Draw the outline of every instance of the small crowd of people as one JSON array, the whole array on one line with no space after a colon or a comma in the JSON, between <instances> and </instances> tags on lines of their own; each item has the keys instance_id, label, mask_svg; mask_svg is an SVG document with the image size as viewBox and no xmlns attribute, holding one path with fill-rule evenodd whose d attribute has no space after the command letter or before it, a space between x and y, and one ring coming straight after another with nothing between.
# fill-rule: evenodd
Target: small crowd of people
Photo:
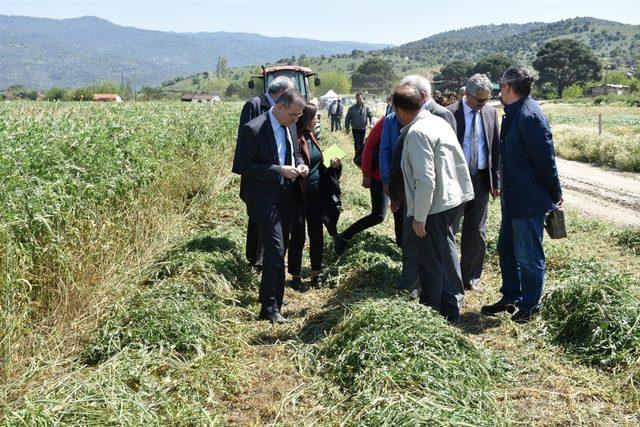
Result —
<instances>
[{"instance_id":1,"label":"small crowd of people","mask_svg":"<svg viewBox=\"0 0 640 427\"><path fill-rule=\"evenodd\" d=\"M539 312L546 268L542 244L545 216L563 204L549 122L530 92L535 78L522 65L507 68L499 81L504 113L500 124L497 110L488 104L493 85L484 73L469 78L460 99L444 107L433 100L429 80L416 74L404 77L391 96L387 114L375 122L362 94L356 94L356 103L348 109L343 129L353 135L355 162L363 172L362 186L370 190L371 212L338 233L337 228L341 207L340 181L342 166L340 158L324 159L322 146L316 135L317 107L296 91L287 76L273 79L266 93L250 99L243 107L232 171L241 176L240 194L247 207L248 218L246 257L255 273L261 272L259 299L261 306L259 318L276 323L288 322L281 312L284 301L286 256L291 288L300 291L307 289L301 275L302 254L308 234L311 265L310 286L322 287L323 241L324 227L333 238L333 250L340 256L357 234L382 222L390 208L394 216L395 243L402 248L402 272L398 288L441 313L450 323L459 324L466 291L484 292L481 279L486 251L486 224L490 198L500 198L502 214L498 245L502 282L501 297L496 303L482 307L481 313L490 316L507 311L515 322L526 322ZM337 100L328 107L332 131L341 129L342 103ZM459 258L454 235L460 233L461 254Z\"/></svg>"}]
</instances>

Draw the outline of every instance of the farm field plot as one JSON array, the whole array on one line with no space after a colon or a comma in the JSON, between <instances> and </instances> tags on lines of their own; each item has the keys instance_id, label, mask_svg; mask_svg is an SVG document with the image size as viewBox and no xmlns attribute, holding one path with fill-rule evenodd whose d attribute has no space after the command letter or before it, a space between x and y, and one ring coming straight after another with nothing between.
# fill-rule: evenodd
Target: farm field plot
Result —
<instances>
[{"instance_id":1,"label":"farm field plot","mask_svg":"<svg viewBox=\"0 0 640 427\"><path fill-rule=\"evenodd\" d=\"M543 109L547 114L553 127L554 138L558 155L566 159L583 161L615 168L624 171L640 172L640 108L634 107L616 107L582 106L558 104L544 104ZM602 135L599 135L598 115L602 114Z\"/></svg>"},{"instance_id":2,"label":"farm field plot","mask_svg":"<svg viewBox=\"0 0 640 427\"><path fill-rule=\"evenodd\" d=\"M239 179L229 174L240 105L205 106L169 104L98 106L74 104L5 104L0 107L0 139L10 142L11 149L1 148L3 167L16 181L1 196L14 202L3 207L2 382L0 386L0 416L4 425L368 425L557 425L630 426L640 424L640 328L640 236L637 229L614 226L568 211L570 239L545 242L549 272L543 313L538 320L520 327L505 317L487 318L479 315L480 305L495 301L500 284L496 247L500 210L496 200L491 205L484 294L469 293L461 327L456 329L396 290L401 264L400 251L393 242L392 218L356 239L346 253L336 259L326 236L326 287L301 293L287 289L285 313L293 322L275 327L257 320L257 278L250 273L243 258L246 217L238 193ZM350 161L344 161L342 229L368 211L368 191L360 187L360 173ZM351 138L324 130L324 146L337 143L352 154Z\"/></svg>"}]
</instances>

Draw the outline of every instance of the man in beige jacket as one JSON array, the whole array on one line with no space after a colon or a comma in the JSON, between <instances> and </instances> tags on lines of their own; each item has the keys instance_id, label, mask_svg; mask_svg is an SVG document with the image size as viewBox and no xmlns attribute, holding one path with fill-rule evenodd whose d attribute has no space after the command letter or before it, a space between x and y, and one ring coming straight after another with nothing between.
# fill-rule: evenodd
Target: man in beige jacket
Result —
<instances>
[{"instance_id":1,"label":"man in beige jacket","mask_svg":"<svg viewBox=\"0 0 640 427\"><path fill-rule=\"evenodd\" d=\"M458 256L454 238L453 226L458 207L474 198L473 187L464 155L454 131L446 121L421 108L422 101L419 92L414 87L405 85L397 88L393 95L393 104L396 116L403 127L400 136L404 141L401 165L403 173L407 212L407 221L411 221L413 233L411 237L417 239L415 247L418 253L418 273L422 289L420 302L437 310L452 323L459 322L464 293Z\"/></svg>"}]
</instances>

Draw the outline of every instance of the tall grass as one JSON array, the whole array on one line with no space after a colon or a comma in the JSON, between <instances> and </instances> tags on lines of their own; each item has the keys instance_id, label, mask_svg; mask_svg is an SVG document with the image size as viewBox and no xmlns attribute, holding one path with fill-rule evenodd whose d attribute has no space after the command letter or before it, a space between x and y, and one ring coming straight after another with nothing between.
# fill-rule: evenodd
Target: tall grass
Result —
<instances>
[{"instance_id":1,"label":"tall grass","mask_svg":"<svg viewBox=\"0 0 640 427\"><path fill-rule=\"evenodd\" d=\"M0 371L7 382L21 373L26 363L35 363L33 357L40 353L60 350L60 345L78 347L77 330L69 343L60 341L69 327L87 330L105 310L105 301L111 301L139 275L144 266L184 231L199 195L227 182L228 160L234 146L237 106L183 105L176 103L153 103L117 105L69 103L5 103L0 106L0 172L3 177L0 187L0 262L2 274Z\"/></svg>"}]
</instances>

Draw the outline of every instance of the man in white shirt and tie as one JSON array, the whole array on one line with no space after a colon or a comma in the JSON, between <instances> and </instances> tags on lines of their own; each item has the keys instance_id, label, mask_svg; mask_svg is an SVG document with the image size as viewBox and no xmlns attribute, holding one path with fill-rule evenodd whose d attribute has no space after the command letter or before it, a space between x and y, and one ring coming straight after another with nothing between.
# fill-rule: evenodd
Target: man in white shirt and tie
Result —
<instances>
[{"instance_id":1,"label":"man in white shirt and tie","mask_svg":"<svg viewBox=\"0 0 640 427\"><path fill-rule=\"evenodd\" d=\"M307 100L299 92L290 89L284 92L268 112L257 117L241 127L238 136L232 171L242 176L245 183L244 199L249 215L258 225L264 250L262 274L260 283L259 300L261 304L260 320L269 320L273 323L284 323L288 321L280 312L284 296L285 280L285 271L284 258L288 245L294 210L294 182L298 176L306 177L309 172L292 137L297 134L295 124L302 112Z\"/></svg>"},{"instance_id":2,"label":"man in white shirt and tie","mask_svg":"<svg viewBox=\"0 0 640 427\"><path fill-rule=\"evenodd\" d=\"M475 74L468 80L464 98L447 107L455 115L457 126L457 135L465 156L474 188L475 198L462 207L460 213L464 215L462 223L461 250L461 270L464 287L468 290L483 291L480 280L486 249L486 224L489 196L498 197L500 193L499 152L499 129L497 112L494 107L487 105L492 89L492 83L485 74Z\"/></svg>"}]
</instances>

